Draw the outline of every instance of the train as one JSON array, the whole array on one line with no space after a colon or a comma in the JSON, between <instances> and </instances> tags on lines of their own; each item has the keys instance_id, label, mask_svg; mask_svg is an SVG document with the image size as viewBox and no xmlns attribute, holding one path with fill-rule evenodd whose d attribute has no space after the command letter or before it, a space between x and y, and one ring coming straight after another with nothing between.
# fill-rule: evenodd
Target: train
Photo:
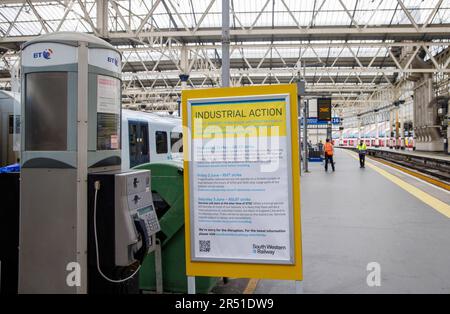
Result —
<instances>
[{"instance_id":1,"label":"train","mask_svg":"<svg viewBox=\"0 0 450 314\"><path fill-rule=\"evenodd\" d=\"M181 118L172 116L161 116L157 114L123 109L122 112L122 133L121 137L122 143L122 169L126 170L141 164L150 162L170 160L174 159L180 161L183 157L183 138Z\"/></svg>"},{"instance_id":2,"label":"train","mask_svg":"<svg viewBox=\"0 0 450 314\"><path fill-rule=\"evenodd\" d=\"M14 150L14 110L15 102L20 102L19 96L15 96L12 92L0 90L0 167L16 163L18 159L18 154Z\"/></svg>"},{"instance_id":3,"label":"train","mask_svg":"<svg viewBox=\"0 0 450 314\"><path fill-rule=\"evenodd\" d=\"M397 149L414 150L414 138L410 131L403 136L397 138L391 134L390 127L384 123L374 124L366 126L360 133L358 128L350 128L344 129L340 135L336 134L333 140L336 146L347 147L356 147L358 143L362 140L364 141L367 147L380 148L388 148Z\"/></svg>"},{"instance_id":4,"label":"train","mask_svg":"<svg viewBox=\"0 0 450 314\"><path fill-rule=\"evenodd\" d=\"M181 118L169 115L163 116L157 114L123 109L122 114L121 134L122 152L122 169L126 170L141 164L150 162L176 159L181 160L183 156L182 133L182 125ZM14 133L19 133L19 129L14 132L14 127L18 128L19 124L14 125L14 102L20 102L19 96L15 97L13 93L6 91L0 90L0 167L10 165L19 161L19 155L14 149Z\"/></svg>"}]
</instances>

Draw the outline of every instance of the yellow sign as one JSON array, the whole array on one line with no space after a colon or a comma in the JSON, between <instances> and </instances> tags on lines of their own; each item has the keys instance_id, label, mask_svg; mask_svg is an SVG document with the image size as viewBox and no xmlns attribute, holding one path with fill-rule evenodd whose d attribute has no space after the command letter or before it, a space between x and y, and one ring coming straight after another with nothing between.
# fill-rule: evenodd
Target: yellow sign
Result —
<instances>
[{"instance_id":1,"label":"yellow sign","mask_svg":"<svg viewBox=\"0 0 450 314\"><path fill-rule=\"evenodd\" d=\"M276 101L264 103L246 103L237 110L235 105L225 103L225 104L205 106L192 106L192 114L193 136L195 138L205 136L205 131L208 132L214 131L218 134L216 126L220 128L222 136L231 137L236 133L228 133L225 127L237 126L244 127L246 131L250 131L254 127L260 130L264 130L266 126L270 132L271 127L277 126L282 135L286 135L286 118L284 106L285 102ZM248 132L238 134L238 136L247 136Z\"/></svg>"},{"instance_id":2,"label":"yellow sign","mask_svg":"<svg viewBox=\"0 0 450 314\"><path fill-rule=\"evenodd\" d=\"M182 92L182 107L183 125L189 136L184 136L184 185L186 248L186 268L188 276L210 276L302 280L302 262L298 130L297 85L273 85L267 86L186 90Z\"/></svg>"}]
</instances>

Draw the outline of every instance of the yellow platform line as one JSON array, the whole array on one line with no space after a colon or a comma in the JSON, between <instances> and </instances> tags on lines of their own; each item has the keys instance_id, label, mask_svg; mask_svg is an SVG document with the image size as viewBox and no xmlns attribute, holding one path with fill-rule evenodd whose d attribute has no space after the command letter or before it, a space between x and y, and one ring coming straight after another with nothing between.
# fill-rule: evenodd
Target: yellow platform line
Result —
<instances>
[{"instance_id":1,"label":"yellow platform line","mask_svg":"<svg viewBox=\"0 0 450 314\"><path fill-rule=\"evenodd\" d=\"M386 165L406 173L410 175L425 181L431 184L435 185L448 191L450 191L450 184L443 182L428 176L417 172L406 168L391 162L378 158L370 156L370 159L372 159L378 162Z\"/></svg>"},{"instance_id":2,"label":"yellow platform line","mask_svg":"<svg viewBox=\"0 0 450 314\"><path fill-rule=\"evenodd\" d=\"M243 294L253 294L256 289L257 285L259 280L257 279L250 279L247 285L247 286L243 292Z\"/></svg>"},{"instance_id":3,"label":"yellow platform line","mask_svg":"<svg viewBox=\"0 0 450 314\"><path fill-rule=\"evenodd\" d=\"M450 218L450 205L445 203L434 197L414 186L408 183L380 168L371 163L366 163L369 167L383 176L417 198L423 202L436 210L448 218ZM348 152L354 159L359 160L355 153Z\"/></svg>"}]
</instances>

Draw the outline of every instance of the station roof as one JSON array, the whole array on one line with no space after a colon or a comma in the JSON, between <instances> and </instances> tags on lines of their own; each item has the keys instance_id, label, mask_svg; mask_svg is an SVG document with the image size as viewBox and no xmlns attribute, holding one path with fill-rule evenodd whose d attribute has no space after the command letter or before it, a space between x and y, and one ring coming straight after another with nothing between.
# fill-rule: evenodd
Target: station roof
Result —
<instances>
[{"instance_id":1,"label":"station roof","mask_svg":"<svg viewBox=\"0 0 450 314\"><path fill-rule=\"evenodd\" d=\"M304 0L230 0L231 85L289 83L300 77L307 81L307 90L312 94L328 94L334 96L336 106L355 107L357 113L373 101L375 106L381 105L375 96L382 90L395 87L398 81L416 73L448 73L448 48L450 37L450 0ZM220 86L222 23L222 0L3 0L0 5L0 83L7 87L11 69L17 62L17 51L22 43L43 34L59 31L74 31L88 33L105 39L123 52L124 96L128 102L164 102L174 104L181 90L180 73L190 73L188 84L194 87Z\"/></svg>"}]
</instances>

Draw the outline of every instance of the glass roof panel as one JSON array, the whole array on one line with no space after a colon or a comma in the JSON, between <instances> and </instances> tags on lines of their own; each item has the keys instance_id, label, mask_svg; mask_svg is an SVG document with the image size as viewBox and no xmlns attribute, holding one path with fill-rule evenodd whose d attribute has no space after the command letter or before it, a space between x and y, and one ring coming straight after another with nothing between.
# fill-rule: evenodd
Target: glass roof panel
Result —
<instances>
[{"instance_id":1,"label":"glass roof panel","mask_svg":"<svg viewBox=\"0 0 450 314\"><path fill-rule=\"evenodd\" d=\"M248 81L246 74L261 81L269 75L273 75L271 82L276 82L275 75L289 79L296 74L296 63L301 55L307 64L306 77L316 85L330 84L329 76L340 81L335 85L351 88L355 85L355 67L359 66L355 56L365 65L375 57L380 58L370 70L358 75L368 87L387 84L385 77L377 70L381 59L386 76L391 80L396 72L388 48L371 45L382 41L366 40L324 40L311 34L310 41L283 41L281 27L297 27L297 22L302 28L311 27L321 35L326 35L327 28L338 27L348 28L355 27L355 22L361 27L412 26L410 19L396 0L342 0L343 5L337 0L229 0L235 14L230 14L230 25L237 29L254 27L267 29L280 27L280 33L270 38L270 34L263 38L256 38L243 44L237 38L232 38L231 62L236 66L231 70L235 78L240 74L244 76L243 80ZM96 0L75 0L69 11L66 5L73 0L30 1L33 7L20 1L8 0L7 4L0 0L0 42L7 31L9 36L32 36L44 33L41 22L51 31L55 30L93 32L91 22L96 26L97 18ZM212 0L161 0L150 18L144 21L156 0L109 0L108 19L110 32L125 32L129 26L133 32L142 25L145 32L151 29L155 32L177 29L186 32L185 25L192 33L210 4ZM173 49L163 49L160 43L150 47L142 46L135 52L126 34L119 44L128 43L124 52L124 62L128 62L126 71L142 71L141 59L149 70L160 60L159 65L155 72L132 74L138 77L154 79L157 75L170 78L174 86L178 82L180 47L185 38L176 36L172 41ZM201 78L208 77L207 84L220 79L221 45L217 42L205 37L197 37L193 33L185 44L190 48L204 44L208 47L189 54L198 56L192 77ZM402 0L417 25L429 22L434 25L450 23L450 0ZM215 0L208 13L204 16L199 29L205 31L221 27L221 0ZM449 47L448 40L443 45L430 47L430 51L435 54ZM249 70L244 57L254 69L265 56L264 65L259 69ZM8 66L0 56L0 70L5 70ZM430 16L438 2L441 6L434 16ZM345 42L352 45L350 49L342 47ZM334 66L324 69L325 62ZM241 43L244 49L233 49ZM353 80L344 83L349 74ZM17 16L17 21L11 29L10 26ZM125 73L125 77L130 77L131 73ZM157 36L148 40L158 40ZM271 44L275 47L267 51ZM60 20L66 15L65 21Z\"/></svg>"},{"instance_id":2,"label":"glass roof panel","mask_svg":"<svg viewBox=\"0 0 450 314\"><path fill-rule=\"evenodd\" d=\"M411 21L396 1L384 0L342 0L343 6L339 1L323 0L309 1L287 0L280 1L264 0L248 0L242 1L232 0L231 4L236 15L230 14L231 25L240 29L240 22L246 28L250 27L255 23L254 27L268 27L287 26L296 27L297 22L304 28L312 23L315 27L326 26L348 26L353 25L349 13L358 25L362 26L396 25L411 25ZM158 29L184 29L184 24L191 29L195 27L210 4L211 0L164 0L157 5L152 17L148 20L145 26L149 28L153 25ZM125 27L122 21L122 16L134 31L140 24L154 4L156 0L111 0L108 8L111 31L116 30L123 31ZM49 23L49 28L56 28L67 9L65 4L72 2L63 0L50 0L46 2L31 2L35 10L43 19ZM430 15L440 0L402 0L417 24L422 24L430 20ZM67 15L66 20L90 19L95 23L96 17L96 2L92 0L87 0L81 2L75 1ZM14 3L0 4L0 26L2 30L7 30L23 5L22 1L18 0ZM221 0L215 0L202 22L200 28L221 27ZM450 23L450 0L443 0L438 11L430 21L435 24L444 23ZM17 18L17 24L35 22L39 20L31 6L27 2ZM20 30L26 32L22 35L36 35L40 33L40 28L23 26ZM64 30L80 30L80 25L68 22ZM115 11L116 4L121 16ZM80 4L86 5L84 9ZM89 16L85 16L85 10Z\"/></svg>"}]
</instances>

